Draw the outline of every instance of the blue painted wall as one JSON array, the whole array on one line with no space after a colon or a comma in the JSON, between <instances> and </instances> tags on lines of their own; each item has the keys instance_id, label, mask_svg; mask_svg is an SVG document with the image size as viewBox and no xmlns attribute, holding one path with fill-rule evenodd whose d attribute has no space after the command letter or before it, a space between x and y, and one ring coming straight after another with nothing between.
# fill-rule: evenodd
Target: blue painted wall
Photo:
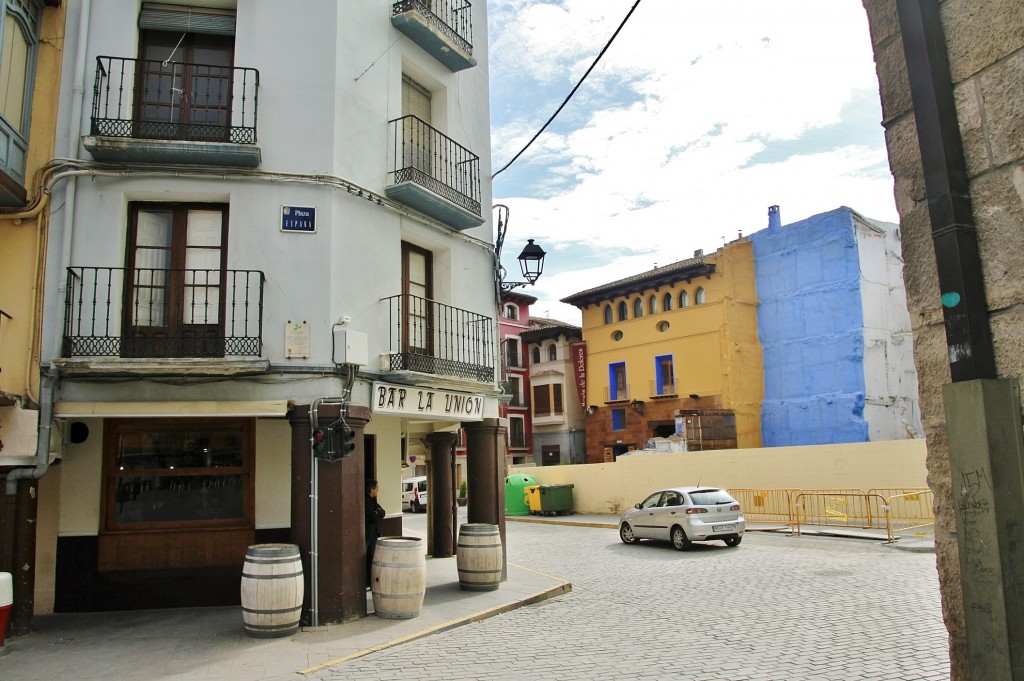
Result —
<instances>
[{"instance_id":1,"label":"blue painted wall","mask_svg":"<svg viewBox=\"0 0 1024 681\"><path fill-rule=\"evenodd\" d=\"M863 416L865 399L863 322L858 249L852 211L844 207L788 225L773 226L749 236L754 248L757 293L760 303L758 310L759 336L764 355L764 401L762 407L762 438L764 447L868 441L868 426Z\"/></svg>"}]
</instances>

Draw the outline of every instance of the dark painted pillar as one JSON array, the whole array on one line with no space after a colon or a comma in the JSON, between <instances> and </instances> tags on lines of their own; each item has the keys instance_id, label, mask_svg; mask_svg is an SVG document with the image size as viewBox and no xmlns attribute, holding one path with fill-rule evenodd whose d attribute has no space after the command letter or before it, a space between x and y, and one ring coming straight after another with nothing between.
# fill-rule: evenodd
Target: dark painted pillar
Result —
<instances>
[{"instance_id":1,"label":"dark painted pillar","mask_svg":"<svg viewBox=\"0 0 1024 681\"><path fill-rule=\"evenodd\" d=\"M453 461L453 450L457 434L450 432L440 432L428 435L427 439L430 446L430 479L429 510L428 553L434 557L450 557L454 554L456 523L454 509L457 510L455 499L452 467Z\"/></svg>"},{"instance_id":2,"label":"dark painted pillar","mask_svg":"<svg viewBox=\"0 0 1024 681\"><path fill-rule=\"evenodd\" d=\"M303 609L303 623L312 624L312 592L313 580L311 482L313 466L317 467L319 481L317 499L317 550L318 624L343 622L366 616L365 575L364 477L363 433L370 416L368 408L350 404L346 421L355 434L356 448L350 456L335 462L311 461L309 405L296 405L289 414L292 431L292 491L291 498L292 520L292 541L299 545L302 556L306 590ZM318 417L320 425L330 424L339 416L340 404L320 405Z\"/></svg>"},{"instance_id":3,"label":"dark painted pillar","mask_svg":"<svg viewBox=\"0 0 1024 681\"><path fill-rule=\"evenodd\" d=\"M505 437L506 429L500 425L498 419L491 418L464 424L467 437L467 446L468 522L493 524L498 525L503 548L507 546L504 507L504 465L506 453ZM503 554L502 580L507 579L507 549Z\"/></svg>"},{"instance_id":4,"label":"dark painted pillar","mask_svg":"<svg viewBox=\"0 0 1024 681\"><path fill-rule=\"evenodd\" d=\"M8 519L4 524L5 534L12 535L13 541L9 547L3 550L4 560L9 562L9 567L4 566L2 570L12 573L13 603L8 624L8 631L11 636L22 636L30 633L34 609L34 594L36 571L36 535L39 481L35 479L23 479L18 481L16 495L4 496L4 512Z\"/></svg>"}]
</instances>

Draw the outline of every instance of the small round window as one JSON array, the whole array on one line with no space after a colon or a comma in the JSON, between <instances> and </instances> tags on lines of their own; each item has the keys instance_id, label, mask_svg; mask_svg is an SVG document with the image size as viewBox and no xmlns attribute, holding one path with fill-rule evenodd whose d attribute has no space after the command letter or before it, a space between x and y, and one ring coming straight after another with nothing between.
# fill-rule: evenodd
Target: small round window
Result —
<instances>
[{"instance_id":1,"label":"small round window","mask_svg":"<svg viewBox=\"0 0 1024 681\"><path fill-rule=\"evenodd\" d=\"M623 336L623 332L621 330L613 331L612 338L614 341L618 341L622 340Z\"/></svg>"},{"instance_id":2,"label":"small round window","mask_svg":"<svg viewBox=\"0 0 1024 681\"><path fill-rule=\"evenodd\" d=\"M657 328L659 332L667 332L670 327L670 323L666 321L663 321L658 324Z\"/></svg>"}]
</instances>

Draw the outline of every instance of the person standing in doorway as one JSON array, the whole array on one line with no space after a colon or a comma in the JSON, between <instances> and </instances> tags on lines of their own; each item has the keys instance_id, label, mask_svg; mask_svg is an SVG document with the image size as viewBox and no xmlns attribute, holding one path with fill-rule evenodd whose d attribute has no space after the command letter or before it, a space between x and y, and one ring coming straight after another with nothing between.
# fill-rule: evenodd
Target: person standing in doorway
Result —
<instances>
[{"instance_id":1,"label":"person standing in doorway","mask_svg":"<svg viewBox=\"0 0 1024 681\"><path fill-rule=\"evenodd\" d=\"M377 501L378 485L377 480L368 480L366 484L365 515L366 566L367 591L371 589L371 576L372 564L377 540L381 535L380 522L387 514Z\"/></svg>"}]
</instances>

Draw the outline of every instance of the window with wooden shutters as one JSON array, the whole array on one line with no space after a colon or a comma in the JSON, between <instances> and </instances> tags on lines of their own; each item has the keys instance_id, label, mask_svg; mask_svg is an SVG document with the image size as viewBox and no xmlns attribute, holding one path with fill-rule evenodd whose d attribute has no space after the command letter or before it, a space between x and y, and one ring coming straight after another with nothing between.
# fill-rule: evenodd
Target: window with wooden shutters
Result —
<instances>
[{"instance_id":1,"label":"window with wooden shutters","mask_svg":"<svg viewBox=\"0 0 1024 681\"><path fill-rule=\"evenodd\" d=\"M552 395L552 413L557 414L563 414L563 393L562 384L553 384L550 386Z\"/></svg>"},{"instance_id":2,"label":"window with wooden shutters","mask_svg":"<svg viewBox=\"0 0 1024 681\"><path fill-rule=\"evenodd\" d=\"M549 389L549 385L538 385L533 387L533 397L534 415L539 416L546 416L551 414L551 403Z\"/></svg>"}]
</instances>

